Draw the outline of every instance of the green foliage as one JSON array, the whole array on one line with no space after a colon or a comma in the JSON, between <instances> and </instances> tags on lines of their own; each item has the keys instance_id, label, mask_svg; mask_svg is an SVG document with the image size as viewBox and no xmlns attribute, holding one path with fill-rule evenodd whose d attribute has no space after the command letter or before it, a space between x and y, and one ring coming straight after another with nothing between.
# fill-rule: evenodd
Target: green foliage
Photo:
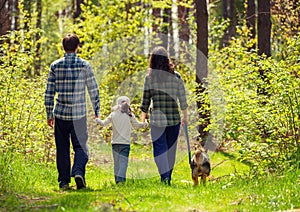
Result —
<instances>
[{"instance_id":1,"label":"green foliage","mask_svg":"<svg viewBox=\"0 0 300 212\"><path fill-rule=\"evenodd\" d=\"M82 11L81 21L76 25L71 24L66 28L70 31L76 32L79 36L83 44L80 52L82 57L87 58L91 58L96 57L102 61L103 61L103 55L96 53L104 53L113 51L112 57L106 58L109 62L118 63L118 57L126 55L133 50L130 46L138 47L144 37L144 28L141 26L149 26L146 16L148 10L144 8L135 0L129 1L118 1L117 3L113 1L100 1L98 6L90 2L82 7ZM125 46L127 48L121 48ZM113 46L113 49L109 48Z\"/></svg>"},{"instance_id":2,"label":"green foliage","mask_svg":"<svg viewBox=\"0 0 300 212\"><path fill-rule=\"evenodd\" d=\"M33 68L34 55L29 51L24 51L23 44L23 39L25 35L21 32L15 31L10 37L9 43L5 37L1 49L0 80L0 93L3 98L0 99L0 147L5 152L18 152L26 156L30 155L34 155L42 159L51 152L51 144L47 142L49 136L45 122L45 118L43 102L43 94L45 86L44 84L45 80L43 77L27 78L27 71Z\"/></svg>"},{"instance_id":3,"label":"green foliage","mask_svg":"<svg viewBox=\"0 0 300 212\"><path fill-rule=\"evenodd\" d=\"M220 52L216 51L210 56L211 68L217 75L220 79L213 85L223 92L223 97L226 102L226 122L224 136L226 140L235 143L240 152L240 159L249 161L254 165L252 170L258 173L263 173L267 171L282 170L287 168L291 165L299 166L299 139L300 121L299 116L300 112L299 103L300 93L299 68L299 62L296 51L299 46L299 40L292 40L287 47L287 51L291 52L291 56L283 60L278 61L271 58L258 57L256 52L249 52L245 45L246 41L241 38L233 40L230 47L222 49Z\"/></svg>"}]
</instances>

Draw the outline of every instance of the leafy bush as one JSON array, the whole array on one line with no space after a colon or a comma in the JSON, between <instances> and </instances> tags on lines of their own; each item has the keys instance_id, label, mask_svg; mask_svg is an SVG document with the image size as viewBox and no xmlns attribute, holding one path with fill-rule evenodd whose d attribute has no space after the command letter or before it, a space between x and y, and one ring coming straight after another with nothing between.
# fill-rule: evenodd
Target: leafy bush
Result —
<instances>
[{"instance_id":1,"label":"leafy bush","mask_svg":"<svg viewBox=\"0 0 300 212\"><path fill-rule=\"evenodd\" d=\"M3 152L16 152L28 156L36 156L42 160L46 160L50 159L53 153L52 142L49 142L50 135L45 122L44 96L45 82L45 78L43 77L28 78L26 74L33 69L34 54L24 50L22 32L15 31L10 37L10 41L4 38L1 48L0 80L0 92L2 97L0 101L0 146Z\"/></svg>"},{"instance_id":2,"label":"leafy bush","mask_svg":"<svg viewBox=\"0 0 300 212\"><path fill-rule=\"evenodd\" d=\"M223 91L224 98L226 102L226 120L224 138L228 141L235 143L240 153L240 159L250 161L253 165L253 170L257 173L263 173L267 171L282 170L288 167L290 164L299 165L299 157L300 145L299 141L300 125L300 107L299 100L300 96L299 61L299 39L291 40L287 48L291 55L285 60L278 61L272 58L259 57L255 51L249 52L244 39L240 37L240 40L233 40L231 46L218 51L214 51L210 58L212 68L219 78L218 84L213 85ZM291 162L287 166L286 162Z\"/></svg>"}]
</instances>

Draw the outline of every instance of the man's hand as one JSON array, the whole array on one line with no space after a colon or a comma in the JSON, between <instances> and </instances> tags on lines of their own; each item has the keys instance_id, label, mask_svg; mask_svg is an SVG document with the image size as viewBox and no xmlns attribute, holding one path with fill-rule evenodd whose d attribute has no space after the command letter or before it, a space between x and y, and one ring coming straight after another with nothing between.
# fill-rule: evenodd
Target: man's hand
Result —
<instances>
[{"instance_id":1,"label":"man's hand","mask_svg":"<svg viewBox=\"0 0 300 212\"><path fill-rule=\"evenodd\" d=\"M49 125L52 129L53 128L54 120L55 119L51 118L47 120L48 127Z\"/></svg>"}]
</instances>

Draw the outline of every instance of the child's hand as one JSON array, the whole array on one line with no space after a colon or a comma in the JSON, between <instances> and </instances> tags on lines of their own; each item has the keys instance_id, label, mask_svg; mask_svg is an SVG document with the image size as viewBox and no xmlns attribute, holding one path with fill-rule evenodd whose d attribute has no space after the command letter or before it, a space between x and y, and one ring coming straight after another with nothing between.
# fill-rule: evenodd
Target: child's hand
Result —
<instances>
[{"instance_id":1,"label":"child's hand","mask_svg":"<svg viewBox=\"0 0 300 212\"><path fill-rule=\"evenodd\" d=\"M146 119L143 123L145 125L142 127L147 128L149 124Z\"/></svg>"},{"instance_id":2,"label":"child's hand","mask_svg":"<svg viewBox=\"0 0 300 212\"><path fill-rule=\"evenodd\" d=\"M96 123L101 124L102 123L101 119L97 117L98 118L95 118Z\"/></svg>"}]
</instances>

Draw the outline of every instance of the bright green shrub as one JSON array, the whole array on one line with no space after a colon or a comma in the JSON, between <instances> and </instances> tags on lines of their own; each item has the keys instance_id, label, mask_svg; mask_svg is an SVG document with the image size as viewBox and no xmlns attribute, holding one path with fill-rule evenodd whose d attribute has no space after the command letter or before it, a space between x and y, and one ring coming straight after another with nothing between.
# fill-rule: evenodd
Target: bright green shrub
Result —
<instances>
[{"instance_id":1,"label":"bright green shrub","mask_svg":"<svg viewBox=\"0 0 300 212\"><path fill-rule=\"evenodd\" d=\"M299 103L300 93L299 64L299 52L295 51L299 48L299 41L293 39L287 49L291 52L290 56L284 61L277 61L271 58L258 57L256 52L249 52L245 45L246 41L242 39L233 41L230 47L225 48L220 51L215 51L211 54L210 59L212 71L217 75L219 79L214 85L223 92L226 108L226 121L224 127L224 137L227 141L235 143L240 153L240 159L250 161L253 165L253 170L259 172L281 170L287 167L286 162L297 165L299 158L299 150L300 110ZM260 70L264 70L264 76L260 75Z\"/></svg>"},{"instance_id":2,"label":"bright green shrub","mask_svg":"<svg viewBox=\"0 0 300 212\"><path fill-rule=\"evenodd\" d=\"M49 160L53 154L52 143L49 141L50 135L47 127L45 114L44 101L45 77L41 77L29 78L27 73L34 69L33 63L35 55L25 50L22 44L23 36L21 32L16 31L10 35L10 42L6 42L5 37L1 48L0 80L0 91L1 95L0 102L0 146L3 152L7 152L20 153L27 157L35 157L44 160Z\"/></svg>"}]
</instances>

